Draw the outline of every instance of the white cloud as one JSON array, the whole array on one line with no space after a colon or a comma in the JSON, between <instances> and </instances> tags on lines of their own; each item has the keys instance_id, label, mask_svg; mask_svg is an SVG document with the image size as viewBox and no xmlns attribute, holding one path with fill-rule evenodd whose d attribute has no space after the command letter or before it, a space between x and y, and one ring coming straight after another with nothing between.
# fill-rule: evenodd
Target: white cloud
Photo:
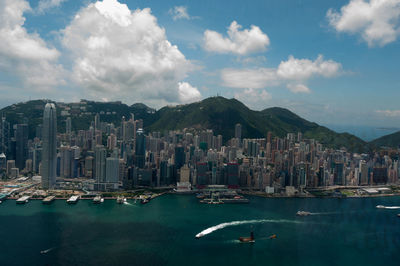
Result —
<instances>
[{"instance_id":1,"label":"white cloud","mask_svg":"<svg viewBox=\"0 0 400 266\"><path fill-rule=\"evenodd\" d=\"M260 28L254 25L252 25L250 29L239 30L243 27L234 20L229 27L227 33L229 37L224 37L219 33L215 31L207 30L204 33L204 46L207 51L215 52L220 53L232 53L240 55L244 55L252 53L265 51L270 42L269 38L266 34L262 32Z\"/></svg>"},{"instance_id":2,"label":"white cloud","mask_svg":"<svg viewBox=\"0 0 400 266\"><path fill-rule=\"evenodd\" d=\"M258 91L260 90L250 89L245 89L244 91L238 92L234 94L234 98L235 98L243 102L247 105L257 109L263 109L266 107L266 103L271 99L271 95L266 91L264 90Z\"/></svg>"},{"instance_id":3,"label":"white cloud","mask_svg":"<svg viewBox=\"0 0 400 266\"><path fill-rule=\"evenodd\" d=\"M0 68L11 75L15 75L24 83L25 87L30 87L34 90L39 91L49 91L50 87L65 83L63 75L65 74L62 66L57 64L57 60L60 54L57 49L49 47L43 39L36 33L28 33L24 26L25 18L23 15L24 13L32 10L28 2L21 0L2 0L0 7Z\"/></svg>"},{"instance_id":4,"label":"white cloud","mask_svg":"<svg viewBox=\"0 0 400 266\"><path fill-rule=\"evenodd\" d=\"M37 7L35 11L40 14L41 14L52 8L57 7L59 7L62 3L66 1L67 0L40 0Z\"/></svg>"},{"instance_id":5,"label":"white cloud","mask_svg":"<svg viewBox=\"0 0 400 266\"><path fill-rule=\"evenodd\" d=\"M377 113L384 116L389 117L400 117L400 110L376 110L376 114Z\"/></svg>"},{"instance_id":6,"label":"white cloud","mask_svg":"<svg viewBox=\"0 0 400 266\"><path fill-rule=\"evenodd\" d=\"M290 80L306 80L315 75L319 75L325 77L332 77L336 75L340 72L341 68L341 64L336 62L332 60L324 60L322 55L319 55L315 61L307 59L297 59L290 55L287 61L282 61L279 65L277 70L277 74L280 78Z\"/></svg>"},{"instance_id":7,"label":"white cloud","mask_svg":"<svg viewBox=\"0 0 400 266\"><path fill-rule=\"evenodd\" d=\"M310 93L311 91L308 87L302 84L289 84L291 83L287 84L287 87L291 92L296 93Z\"/></svg>"},{"instance_id":8,"label":"white cloud","mask_svg":"<svg viewBox=\"0 0 400 266\"><path fill-rule=\"evenodd\" d=\"M196 89L184 83L178 84L193 67L192 65L179 50L177 46L173 45L166 39L165 30L158 25L156 17L152 15L150 9L139 9L131 11L126 4L121 4L115 0L107 0L91 4L80 10L70 24L64 30L63 45L71 51L71 57L74 63L73 70L73 79L87 91L93 97L99 98L126 99L132 101L155 101L159 103L172 102L189 98L193 96L198 96ZM187 91L182 92L182 88L186 86Z\"/></svg>"},{"instance_id":9,"label":"white cloud","mask_svg":"<svg viewBox=\"0 0 400 266\"><path fill-rule=\"evenodd\" d=\"M234 88L245 88L258 89L277 84L276 70L271 68L246 69L232 69L228 68L221 71L221 76L223 83L222 85L227 87Z\"/></svg>"},{"instance_id":10,"label":"white cloud","mask_svg":"<svg viewBox=\"0 0 400 266\"><path fill-rule=\"evenodd\" d=\"M175 7L170 9L168 13L172 16L173 20L186 19L188 20L191 19L187 11L187 7L185 6L175 6Z\"/></svg>"},{"instance_id":11,"label":"white cloud","mask_svg":"<svg viewBox=\"0 0 400 266\"><path fill-rule=\"evenodd\" d=\"M268 86L274 86L282 84L286 84L286 87L291 91L295 93L310 93L311 91L304 83L314 76L321 76L326 78L330 78L339 75L341 72L342 68L341 64L331 60L324 60L322 55L319 55L316 60L313 61L308 59L297 59L290 55L287 61L282 61L277 68L238 69L223 69L221 72L222 85L227 87L236 88L248 88L257 89L264 88Z\"/></svg>"},{"instance_id":12,"label":"white cloud","mask_svg":"<svg viewBox=\"0 0 400 266\"><path fill-rule=\"evenodd\" d=\"M342 7L339 12L332 9L328 9L327 16L330 24L336 31L354 34L360 33L362 38L367 42L369 46L374 46L376 45L383 46L396 40L400 33L400 0L372 0L368 1L360 0L351 0L348 4Z\"/></svg>"},{"instance_id":13,"label":"white cloud","mask_svg":"<svg viewBox=\"0 0 400 266\"><path fill-rule=\"evenodd\" d=\"M179 97L180 101L186 103L199 100L201 99L201 95L199 91L196 87L191 86L189 83L185 82L179 82L178 85Z\"/></svg>"}]
</instances>

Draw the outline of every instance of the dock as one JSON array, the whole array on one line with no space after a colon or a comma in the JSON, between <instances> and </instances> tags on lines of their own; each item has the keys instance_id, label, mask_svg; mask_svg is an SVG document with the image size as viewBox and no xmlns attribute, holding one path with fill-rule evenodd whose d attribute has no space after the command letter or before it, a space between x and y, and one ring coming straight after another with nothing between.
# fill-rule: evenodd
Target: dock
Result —
<instances>
[{"instance_id":1,"label":"dock","mask_svg":"<svg viewBox=\"0 0 400 266\"><path fill-rule=\"evenodd\" d=\"M44 204L48 204L52 203L55 199L55 196L49 196L45 198L42 200L43 205Z\"/></svg>"},{"instance_id":2,"label":"dock","mask_svg":"<svg viewBox=\"0 0 400 266\"><path fill-rule=\"evenodd\" d=\"M71 196L67 201L68 204L76 204L80 197L81 196L79 196L73 195L75 196Z\"/></svg>"},{"instance_id":3,"label":"dock","mask_svg":"<svg viewBox=\"0 0 400 266\"><path fill-rule=\"evenodd\" d=\"M18 199L16 201L17 204L23 204L27 203L30 198L30 196L23 196Z\"/></svg>"}]
</instances>

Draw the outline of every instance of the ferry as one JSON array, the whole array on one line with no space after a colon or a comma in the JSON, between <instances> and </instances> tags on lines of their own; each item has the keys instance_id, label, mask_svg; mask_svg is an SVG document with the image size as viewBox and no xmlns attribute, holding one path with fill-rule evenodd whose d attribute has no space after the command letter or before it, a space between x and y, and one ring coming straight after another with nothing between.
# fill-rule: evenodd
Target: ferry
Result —
<instances>
[{"instance_id":1,"label":"ferry","mask_svg":"<svg viewBox=\"0 0 400 266\"><path fill-rule=\"evenodd\" d=\"M76 204L80 197L76 195L72 196L67 200L68 205L69 204Z\"/></svg>"},{"instance_id":2,"label":"ferry","mask_svg":"<svg viewBox=\"0 0 400 266\"><path fill-rule=\"evenodd\" d=\"M28 202L30 198L30 196L24 196L20 197L19 199L17 199L16 203L19 204L24 204Z\"/></svg>"},{"instance_id":3,"label":"ferry","mask_svg":"<svg viewBox=\"0 0 400 266\"><path fill-rule=\"evenodd\" d=\"M255 243L254 234L255 233L251 232L250 237L239 237L239 241L242 243Z\"/></svg>"},{"instance_id":4,"label":"ferry","mask_svg":"<svg viewBox=\"0 0 400 266\"><path fill-rule=\"evenodd\" d=\"M306 211L299 211L295 214L298 216L307 216L311 215L311 213Z\"/></svg>"},{"instance_id":5,"label":"ferry","mask_svg":"<svg viewBox=\"0 0 400 266\"><path fill-rule=\"evenodd\" d=\"M42 200L43 205L44 204L48 204L52 203L55 199L55 196L49 196L45 198Z\"/></svg>"},{"instance_id":6,"label":"ferry","mask_svg":"<svg viewBox=\"0 0 400 266\"><path fill-rule=\"evenodd\" d=\"M127 200L127 199L122 196L118 196L117 198L117 202L118 204L122 204L128 201Z\"/></svg>"},{"instance_id":7,"label":"ferry","mask_svg":"<svg viewBox=\"0 0 400 266\"><path fill-rule=\"evenodd\" d=\"M96 204L98 204L104 202L104 198L103 198L99 195L98 195L93 199L93 203Z\"/></svg>"}]
</instances>

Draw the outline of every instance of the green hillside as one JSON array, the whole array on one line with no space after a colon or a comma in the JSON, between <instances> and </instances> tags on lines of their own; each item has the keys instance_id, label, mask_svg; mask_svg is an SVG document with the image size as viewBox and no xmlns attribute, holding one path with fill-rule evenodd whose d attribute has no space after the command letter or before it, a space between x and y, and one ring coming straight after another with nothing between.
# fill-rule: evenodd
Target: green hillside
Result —
<instances>
[{"instance_id":1,"label":"green hillside","mask_svg":"<svg viewBox=\"0 0 400 266\"><path fill-rule=\"evenodd\" d=\"M353 135L346 133L337 133L327 128L306 120L286 109L276 107L266 109L262 111L255 111L250 109L242 103L235 99L227 99L223 97L211 97L200 102L184 105L162 107L158 112L140 103L129 106L120 102L106 102L82 101L78 103L57 103L58 132L65 132L65 118L71 116L73 130L88 129L96 113L100 113L100 120L120 126L122 115L129 119L132 113L138 119L143 119L146 132L179 129L192 127L199 129L212 129L215 134L221 134L225 142L233 137L235 124L240 123L242 127L242 138L264 138L269 130L276 136L283 137L288 133L302 132L305 138L313 138L327 146L336 148L345 147L352 151L362 152L366 150L367 143ZM5 115L10 124L29 123L29 138L35 137L36 128L42 121L42 114L46 100L36 100L12 105L0 110L0 114Z\"/></svg>"},{"instance_id":2,"label":"green hillside","mask_svg":"<svg viewBox=\"0 0 400 266\"><path fill-rule=\"evenodd\" d=\"M387 135L383 136L374 140L370 142L370 145L377 148L384 147L398 148L400 144L400 131Z\"/></svg>"}]
</instances>

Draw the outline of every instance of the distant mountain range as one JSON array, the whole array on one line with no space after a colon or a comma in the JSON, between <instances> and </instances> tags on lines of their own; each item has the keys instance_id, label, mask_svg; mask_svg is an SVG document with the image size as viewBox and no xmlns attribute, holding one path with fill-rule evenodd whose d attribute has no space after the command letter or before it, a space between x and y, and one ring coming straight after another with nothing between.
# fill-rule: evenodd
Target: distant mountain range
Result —
<instances>
[{"instance_id":1,"label":"distant mountain range","mask_svg":"<svg viewBox=\"0 0 400 266\"><path fill-rule=\"evenodd\" d=\"M57 103L58 125L59 132L65 132L65 118L70 115L72 119L72 126L74 130L87 129L93 120L96 113L100 113L100 120L106 122L113 123L118 126L123 115L128 119L132 113L136 119L143 119L145 130L149 132L179 129L192 127L200 129L212 129L215 134L221 134L225 142L234 136L234 128L237 123L242 124L242 138L264 138L269 130L274 136L284 137L288 133L302 132L305 138L313 138L328 147L336 148L345 147L351 151L358 152L365 152L373 148L382 146L397 147L400 142L400 132L381 137L371 142L366 142L356 136L346 133L338 133L325 127L306 120L286 109L275 107L257 111L252 110L236 99L227 99L223 97L211 97L199 102L183 105L163 107L157 111L141 103L137 103L129 106L120 102L97 102L84 100L77 103ZM22 123L29 123L29 136L34 138L37 126L41 123L43 110L46 100L35 100L11 105L0 110L0 114L4 115L11 124Z\"/></svg>"}]
</instances>

